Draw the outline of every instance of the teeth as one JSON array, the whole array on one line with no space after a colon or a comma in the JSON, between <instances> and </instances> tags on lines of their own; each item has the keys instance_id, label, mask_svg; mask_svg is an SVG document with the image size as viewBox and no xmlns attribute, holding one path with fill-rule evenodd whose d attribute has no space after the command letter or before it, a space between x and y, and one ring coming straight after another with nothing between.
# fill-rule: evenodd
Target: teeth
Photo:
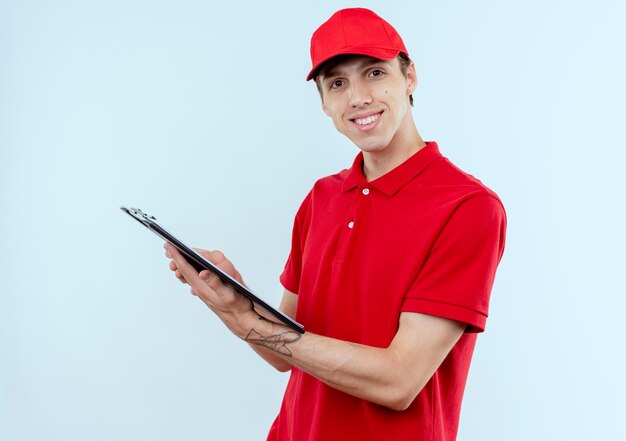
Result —
<instances>
[{"instance_id":1,"label":"teeth","mask_svg":"<svg viewBox=\"0 0 626 441\"><path fill-rule=\"evenodd\" d=\"M366 118L360 119L356 119L354 120L356 124L361 125L371 124L373 122L377 120L380 116L380 114L374 114L376 115L372 115Z\"/></svg>"}]
</instances>

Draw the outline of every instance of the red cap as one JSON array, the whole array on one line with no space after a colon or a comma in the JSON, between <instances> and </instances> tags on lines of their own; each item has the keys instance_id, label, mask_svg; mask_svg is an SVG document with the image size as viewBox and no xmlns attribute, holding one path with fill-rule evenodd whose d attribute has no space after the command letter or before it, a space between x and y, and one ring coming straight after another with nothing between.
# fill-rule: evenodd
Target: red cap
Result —
<instances>
[{"instance_id":1,"label":"red cap","mask_svg":"<svg viewBox=\"0 0 626 441\"><path fill-rule=\"evenodd\" d=\"M401 52L408 54L401 37L391 25L371 10L362 8L349 8L340 10L334 14L313 33L310 48L312 63L312 68L307 77L307 81L313 78L321 64L338 55L347 54L365 55L385 60L393 59Z\"/></svg>"}]
</instances>

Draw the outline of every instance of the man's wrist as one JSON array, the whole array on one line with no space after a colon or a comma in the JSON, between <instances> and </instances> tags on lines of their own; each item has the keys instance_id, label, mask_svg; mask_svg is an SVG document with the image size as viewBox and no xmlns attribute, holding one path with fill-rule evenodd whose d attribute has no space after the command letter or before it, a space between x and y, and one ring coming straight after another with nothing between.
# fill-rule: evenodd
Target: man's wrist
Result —
<instances>
[{"instance_id":1,"label":"man's wrist","mask_svg":"<svg viewBox=\"0 0 626 441\"><path fill-rule=\"evenodd\" d=\"M293 357L291 345L296 343L303 336L298 332L293 330L282 324L270 321L260 316L259 319L252 327L244 339L248 344L264 347L284 356L289 358Z\"/></svg>"},{"instance_id":2,"label":"man's wrist","mask_svg":"<svg viewBox=\"0 0 626 441\"><path fill-rule=\"evenodd\" d=\"M245 341L247 336L254 327L259 327L258 321L265 320L253 309L238 316L238 322L235 329L231 328L231 331L238 337Z\"/></svg>"}]
</instances>

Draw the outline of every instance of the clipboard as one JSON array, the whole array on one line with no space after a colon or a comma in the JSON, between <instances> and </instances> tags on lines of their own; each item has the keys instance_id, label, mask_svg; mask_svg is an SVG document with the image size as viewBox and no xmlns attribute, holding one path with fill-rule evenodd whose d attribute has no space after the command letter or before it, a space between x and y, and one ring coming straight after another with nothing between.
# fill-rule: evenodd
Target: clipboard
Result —
<instances>
[{"instance_id":1,"label":"clipboard","mask_svg":"<svg viewBox=\"0 0 626 441\"><path fill-rule=\"evenodd\" d=\"M304 333L304 327L300 324L279 310L274 308L253 293L246 287L233 278L218 267L171 234L157 222L156 218L147 214L136 208L127 208L123 206L119 208L161 238L175 247L197 271L207 270L212 272L218 276L224 284L231 286L234 290L252 301L255 307L265 312L290 328L300 333Z\"/></svg>"}]
</instances>

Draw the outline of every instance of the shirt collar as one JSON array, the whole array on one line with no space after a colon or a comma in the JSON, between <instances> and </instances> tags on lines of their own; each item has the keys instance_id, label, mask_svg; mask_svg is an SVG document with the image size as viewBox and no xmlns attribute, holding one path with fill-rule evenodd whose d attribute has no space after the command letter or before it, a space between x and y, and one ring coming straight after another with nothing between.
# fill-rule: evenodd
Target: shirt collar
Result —
<instances>
[{"instance_id":1,"label":"shirt collar","mask_svg":"<svg viewBox=\"0 0 626 441\"><path fill-rule=\"evenodd\" d=\"M392 196L406 184L415 177L430 164L442 156L439 151L437 143L433 141L428 141L425 146L405 161L384 175L368 183L363 173L363 154L361 151L355 159L352 166L347 173L342 186L342 191L348 191L356 187L367 184L372 187L376 188L386 194Z\"/></svg>"}]
</instances>

